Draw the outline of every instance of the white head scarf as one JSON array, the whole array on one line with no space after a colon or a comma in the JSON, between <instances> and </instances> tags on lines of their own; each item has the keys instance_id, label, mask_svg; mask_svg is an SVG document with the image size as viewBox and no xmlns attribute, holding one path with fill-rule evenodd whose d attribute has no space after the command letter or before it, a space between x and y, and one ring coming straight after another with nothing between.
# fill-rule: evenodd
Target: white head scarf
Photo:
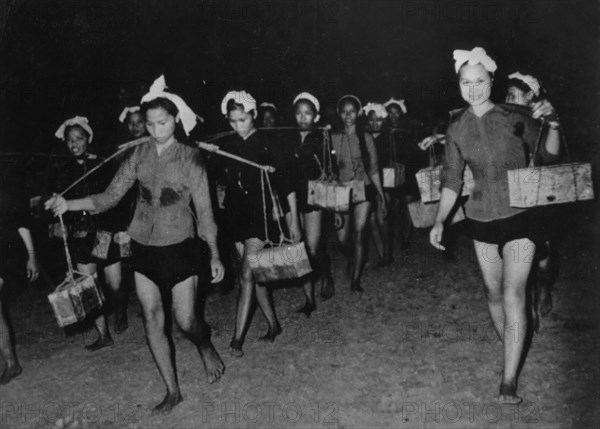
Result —
<instances>
[{"instance_id":1,"label":"white head scarf","mask_svg":"<svg viewBox=\"0 0 600 429\"><path fill-rule=\"evenodd\" d=\"M524 75L517 71L517 72L512 74L508 76L508 79L516 79L520 80L530 87L533 92L535 96L539 96L540 88L541 86L538 80L534 77L530 75Z\"/></svg>"},{"instance_id":2,"label":"white head scarf","mask_svg":"<svg viewBox=\"0 0 600 429\"><path fill-rule=\"evenodd\" d=\"M275 104L268 102L263 102L258 106L264 108L265 108L269 107L273 109L273 110L277 112L277 106L276 108Z\"/></svg>"},{"instance_id":3,"label":"white head scarf","mask_svg":"<svg viewBox=\"0 0 600 429\"><path fill-rule=\"evenodd\" d=\"M248 112L254 110L254 119L257 115L257 107L256 100L247 91L241 90L243 91L229 91L225 96L222 101L221 106L221 111L224 116L227 116L227 105L230 100L234 100L234 102L243 106L245 111Z\"/></svg>"},{"instance_id":4,"label":"white head scarf","mask_svg":"<svg viewBox=\"0 0 600 429\"><path fill-rule=\"evenodd\" d=\"M407 110L404 99L399 100L395 99L392 97L386 102L382 105L387 109L390 105L394 104L398 105L404 114L406 114Z\"/></svg>"},{"instance_id":5,"label":"white head scarf","mask_svg":"<svg viewBox=\"0 0 600 429\"><path fill-rule=\"evenodd\" d=\"M175 104L179 112L179 116L186 134L189 135L190 131L196 126L197 120L197 116L181 97L172 93L164 91L167 88L164 75L162 75L155 80L147 94L142 97L141 104L151 101L157 98L166 98Z\"/></svg>"},{"instance_id":6,"label":"white head scarf","mask_svg":"<svg viewBox=\"0 0 600 429\"><path fill-rule=\"evenodd\" d=\"M369 115L371 111L375 112L377 118L385 118L389 115L386 109L382 104L378 103L369 102L363 108L365 116Z\"/></svg>"},{"instance_id":7,"label":"white head scarf","mask_svg":"<svg viewBox=\"0 0 600 429\"><path fill-rule=\"evenodd\" d=\"M358 114L359 116L363 114L363 109L362 104L360 100L357 96L351 94L347 94L339 98L337 105L337 110L339 114L340 104L341 100L345 98L351 98L355 100L357 102L359 106L359 110Z\"/></svg>"},{"instance_id":8,"label":"white head scarf","mask_svg":"<svg viewBox=\"0 0 600 429\"><path fill-rule=\"evenodd\" d=\"M453 57L455 61L455 70L457 74L464 63L468 62L469 65L473 65L480 64L489 72L493 73L497 70L497 66L494 60L490 57L489 57L484 49L480 47L474 47L471 51L463 50L453 50Z\"/></svg>"},{"instance_id":9,"label":"white head scarf","mask_svg":"<svg viewBox=\"0 0 600 429\"><path fill-rule=\"evenodd\" d=\"M87 118L80 116L76 116L66 120L61 125L56 132L55 135L58 139L65 140L65 129L70 126L77 125L84 129L89 135L89 143L91 143L93 139L93 131L90 126Z\"/></svg>"},{"instance_id":10,"label":"white head scarf","mask_svg":"<svg viewBox=\"0 0 600 429\"><path fill-rule=\"evenodd\" d=\"M301 92L301 93L297 95L294 99L292 104L294 105L300 100L306 100L312 103L314 106L316 110L316 114L314 122L318 122L320 119L320 114L319 116L320 108L320 103L318 99L313 95L307 92Z\"/></svg>"},{"instance_id":11,"label":"white head scarf","mask_svg":"<svg viewBox=\"0 0 600 429\"><path fill-rule=\"evenodd\" d=\"M119 117L119 121L122 123L124 122L127 117L129 113L132 113L140 111L140 106L133 106L129 107L125 107L121 113Z\"/></svg>"}]
</instances>

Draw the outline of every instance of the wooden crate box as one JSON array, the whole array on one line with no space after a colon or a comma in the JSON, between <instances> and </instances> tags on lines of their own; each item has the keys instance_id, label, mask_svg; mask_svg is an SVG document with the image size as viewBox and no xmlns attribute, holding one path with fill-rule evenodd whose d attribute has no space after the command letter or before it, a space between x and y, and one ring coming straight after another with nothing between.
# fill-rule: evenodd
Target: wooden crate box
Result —
<instances>
[{"instance_id":1,"label":"wooden crate box","mask_svg":"<svg viewBox=\"0 0 600 429\"><path fill-rule=\"evenodd\" d=\"M317 180L308 182L308 194L307 203L315 207L327 210L331 210L339 212L345 212L349 210L350 205L351 191L352 191L351 186L341 185L336 182L319 180Z\"/></svg>"},{"instance_id":2,"label":"wooden crate box","mask_svg":"<svg viewBox=\"0 0 600 429\"><path fill-rule=\"evenodd\" d=\"M441 180L442 166L435 167L430 167L419 170L416 174L417 181L421 196L421 200L425 203L439 201L441 193ZM464 185L461 194L463 196L469 195L470 191L474 185L473 176L472 172L468 166L466 166L463 177Z\"/></svg>"},{"instance_id":3,"label":"wooden crate box","mask_svg":"<svg viewBox=\"0 0 600 429\"><path fill-rule=\"evenodd\" d=\"M572 202L583 200L592 200L594 196L591 165L587 163L572 163L549 166L524 168L508 171L509 198L511 207L524 208Z\"/></svg>"},{"instance_id":4,"label":"wooden crate box","mask_svg":"<svg viewBox=\"0 0 600 429\"><path fill-rule=\"evenodd\" d=\"M383 188L395 188L405 183L405 168L403 164L397 163L392 163L383 169Z\"/></svg>"},{"instance_id":5,"label":"wooden crate box","mask_svg":"<svg viewBox=\"0 0 600 429\"><path fill-rule=\"evenodd\" d=\"M88 275L78 272L74 272L74 280L67 279L57 287L53 293L47 296L52 307L59 326L63 327L83 320L93 311L101 307L104 302L104 297L100 288L96 283L95 276Z\"/></svg>"},{"instance_id":6,"label":"wooden crate box","mask_svg":"<svg viewBox=\"0 0 600 429\"><path fill-rule=\"evenodd\" d=\"M312 271L304 243L300 242L301 243L285 244L279 246L267 247L262 248L255 256L249 258L250 265L255 281L259 283L265 283L282 280L300 278L312 272Z\"/></svg>"}]
</instances>

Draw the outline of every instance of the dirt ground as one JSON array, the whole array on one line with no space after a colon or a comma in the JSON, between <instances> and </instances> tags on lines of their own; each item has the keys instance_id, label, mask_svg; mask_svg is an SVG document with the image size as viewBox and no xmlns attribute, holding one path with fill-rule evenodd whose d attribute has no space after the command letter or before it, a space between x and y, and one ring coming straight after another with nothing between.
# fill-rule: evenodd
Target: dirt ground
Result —
<instances>
[{"instance_id":1,"label":"dirt ground","mask_svg":"<svg viewBox=\"0 0 600 429\"><path fill-rule=\"evenodd\" d=\"M164 387L148 349L136 299L133 295L129 309L130 329L115 338L115 346L91 354L82 347L96 338L93 330L68 335L57 326L46 298L48 291L28 287L13 297L10 307L24 374L0 389L0 426L4 428L243 428L569 428L600 427L599 374L598 254L593 241L599 231L589 206L574 210L561 251L561 274L554 290L554 310L543 320L540 332L533 337L518 389L524 401L520 406L500 405L495 401L502 364L502 349L493 332L472 245L464 235L459 238L455 262L448 261L428 244L425 232L415 234L411 249L395 251L395 263L389 268L365 270L362 296L351 295L342 275L344 260L332 247L337 296L319 305L310 319L293 311L303 301L300 288L283 288L275 291L276 309L285 330L272 345L255 341L267 327L259 311L255 316L241 359L229 357L228 346L233 330L237 290L226 295L212 294L207 298L206 318L214 329L213 340L227 367L222 381L209 386L196 350L181 334L175 331L178 372L185 400L169 416L151 416L150 409L164 396Z\"/></svg>"}]
</instances>

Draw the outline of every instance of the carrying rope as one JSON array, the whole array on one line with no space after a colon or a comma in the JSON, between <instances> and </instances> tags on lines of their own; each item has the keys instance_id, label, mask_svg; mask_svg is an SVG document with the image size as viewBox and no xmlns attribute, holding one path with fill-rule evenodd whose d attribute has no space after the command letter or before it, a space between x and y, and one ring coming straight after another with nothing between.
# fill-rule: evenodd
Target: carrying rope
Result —
<instances>
[{"instance_id":1,"label":"carrying rope","mask_svg":"<svg viewBox=\"0 0 600 429\"><path fill-rule=\"evenodd\" d=\"M62 233L63 243L66 256L68 269L67 278L68 282L74 283L74 274L71 255L69 249L67 239L67 232L65 224L63 218L62 214L58 215L61 227Z\"/></svg>"}]
</instances>

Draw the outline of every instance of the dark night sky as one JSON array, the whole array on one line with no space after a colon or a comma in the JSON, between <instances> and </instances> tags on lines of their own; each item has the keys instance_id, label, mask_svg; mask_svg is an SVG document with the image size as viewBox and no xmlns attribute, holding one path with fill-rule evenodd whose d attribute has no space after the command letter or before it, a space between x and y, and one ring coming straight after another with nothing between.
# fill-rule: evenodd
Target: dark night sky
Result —
<instances>
[{"instance_id":1,"label":"dark night sky","mask_svg":"<svg viewBox=\"0 0 600 429\"><path fill-rule=\"evenodd\" d=\"M339 96L350 91L366 101L384 101L391 96L406 98L410 114L427 123L445 115L450 108L463 107L456 90L451 50L482 45L499 63L494 98L500 102L506 75L517 70L537 75L543 82L566 124L572 145L584 152L597 143L598 4L593 1L344 1L319 1L223 2L135 0L85 1L4 0L1 21L6 23L0 44L1 134L3 148L22 151L35 150L49 151L53 144L53 133L62 120L77 113L88 116L101 140L108 140L118 123L120 86L130 89L138 82L149 84L163 72L172 91L180 93L199 114L210 120L204 132L227 128L219 113L220 100L227 90L245 88L261 101L268 100L287 108L299 90L311 90L325 103L334 103Z\"/></svg>"}]
</instances>

